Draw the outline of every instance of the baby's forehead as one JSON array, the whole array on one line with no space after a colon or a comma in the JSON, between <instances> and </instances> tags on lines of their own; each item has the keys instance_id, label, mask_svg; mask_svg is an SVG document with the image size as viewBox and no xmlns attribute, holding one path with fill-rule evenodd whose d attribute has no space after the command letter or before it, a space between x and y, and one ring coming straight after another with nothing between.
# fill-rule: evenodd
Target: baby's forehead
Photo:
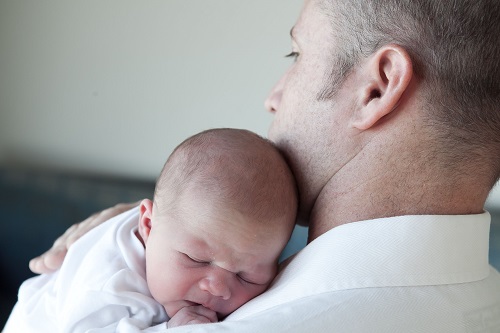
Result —
<instances>
[{"instance_id":1,"label":"baby's forehead","mask_svg":"<svg viewBox=\"0 0 500 333\"><path fill-rule=\"evenodd\" d=\"M190 201L184 199L182 206L186 209L181 209L180 214L181 214L179 222L183 223L186 229L194 232L201 233L208 231L215 231L221 234L232 232L234 238L256 236L272 233L273 226L277 222L258 218L253 214L242 208L242 203L222 197L218 197L217 199L204 196L202 201L194 199Z\"/></svg>"},{"instance_id":2,"label":"baby's forehead","mask_svg":"<svg viewBox=\"0 0 500 333\"><path fill-rule=\"evenodd\" d=\"M175 224L182 230L183 229L195 238L200 235L212 235L224 242L235 242L240 243L244 240L249 240L255 242L262 240L277 239L283 232L283 228L279 226L288 224L284 217L274 218L276 219L262 218L247 207L242 207L241 203L219 197L217 201L212 197L208 197L202 193L202 200L199 200L192 196L182 201L181 208L177 211ZM252 210L259 210L255 206ZM268 207L260 209L270 209Z\"/></svg>"}]
</instances>

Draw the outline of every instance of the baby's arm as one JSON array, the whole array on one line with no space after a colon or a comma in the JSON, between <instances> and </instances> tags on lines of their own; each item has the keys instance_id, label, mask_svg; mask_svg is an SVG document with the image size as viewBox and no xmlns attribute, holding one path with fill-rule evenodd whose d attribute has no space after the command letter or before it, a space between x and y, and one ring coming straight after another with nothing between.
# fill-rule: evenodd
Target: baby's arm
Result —
<instances>
[{"instance_id":1,"label":"baby's arm","mask_svg":"<svg viewBox=\"0 0 500 333\"><path fill-rule=\"evenodd\" d=\"M195 306L191 306L185 307L180 310L169 320L167 324L169 328L185 325L196 324L201 324L217 322L218 320L216 312L213 311L201 305L197 305Z\"/></svg>"},{"instance_id":2,"label":"baby's arm","mask_svg":"<svg viewBox=\"0 0 500 333\"><path fill-rule=\"evenodd\" d=\"M85 220L72 226L61 236L56 240L51 248L43 254L31 260L29 266L31 271L38 274L49 273L56 271L60 268L65 257L68 249L73 243L89 231L113 217L118 215L139 205L140 201L139 202L124 204L120 204L102 211L91 216Z\"/></svg>"}]
</instances>

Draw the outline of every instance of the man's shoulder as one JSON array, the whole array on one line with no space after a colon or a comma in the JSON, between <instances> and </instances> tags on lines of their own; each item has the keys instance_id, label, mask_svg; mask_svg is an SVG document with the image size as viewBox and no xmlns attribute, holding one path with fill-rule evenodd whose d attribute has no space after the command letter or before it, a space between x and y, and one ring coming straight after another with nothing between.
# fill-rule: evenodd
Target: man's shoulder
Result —
<instances>
[{"instance_id":1,"label":"man's shoulder","mask_svg":"<svg viewBox=\"0 0 500 333\"><path fill-rule=\"evenodd\" d=\"M492 269L490 276L485 280L461 284L432 286L367 288L327 292L308 296L272 307L239 320L226 324L241 331L250 331L247 327L254 329L260 328L264 331L283 332L308 332L315 331L372 333L383 332L447 332L451 333L475 331L500 332L500 274Z\"/></svg>"}]
</instances>

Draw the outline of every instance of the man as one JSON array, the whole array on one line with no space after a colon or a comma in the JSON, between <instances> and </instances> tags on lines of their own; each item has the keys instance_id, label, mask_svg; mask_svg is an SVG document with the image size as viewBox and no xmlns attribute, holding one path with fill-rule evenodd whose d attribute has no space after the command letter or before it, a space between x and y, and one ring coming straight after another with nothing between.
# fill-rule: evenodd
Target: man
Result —
<instances>
[{"instance_id":1,"label":"man","mask_svg":"<svg viewBox=\"0 0 500 333\"><path fill-rule=\"evenodd\" d=\"M184 327L177 331L300 332L500 332L500 274L488 265L489 214L483 211L486 197L500 175L500 63L500 3L495 0L426 1L394 0L348 1L306 0L300 18L292 30L292 54L297 59L273 90L265 105L275 116L268 135L288 157L300 190L300 215L310 223L308 246L284 266L268 291L239 309L223 323ZM96 220L70 230L49 253L31 263L32 270L56 269L68 245ZM115 214L120 208L106 211L102 215Z\"/></svg>"}]
</instances>

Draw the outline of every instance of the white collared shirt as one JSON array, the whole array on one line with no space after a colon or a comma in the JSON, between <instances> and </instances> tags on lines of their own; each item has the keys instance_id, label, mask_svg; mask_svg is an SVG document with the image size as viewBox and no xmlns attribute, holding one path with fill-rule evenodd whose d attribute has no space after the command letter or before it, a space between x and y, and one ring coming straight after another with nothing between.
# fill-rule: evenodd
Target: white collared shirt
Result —
<instances>
[{"instance_id":1,"label":"white collared shirt","mask_svg":"<svg viewBox=\"0 0 500 333\"><path fill-rule=\"evenodd\" d=\"M426 332L452 333L479 332L500 332L500 274L488 264L488 244L490 215L486 212L478 215L458 216L404 216L351 223L334 228L312 242L296 255L277 277L268 291L243 306L221 323L179 327L172 332L371 332Z\"/></svg>"}]
</instances>

